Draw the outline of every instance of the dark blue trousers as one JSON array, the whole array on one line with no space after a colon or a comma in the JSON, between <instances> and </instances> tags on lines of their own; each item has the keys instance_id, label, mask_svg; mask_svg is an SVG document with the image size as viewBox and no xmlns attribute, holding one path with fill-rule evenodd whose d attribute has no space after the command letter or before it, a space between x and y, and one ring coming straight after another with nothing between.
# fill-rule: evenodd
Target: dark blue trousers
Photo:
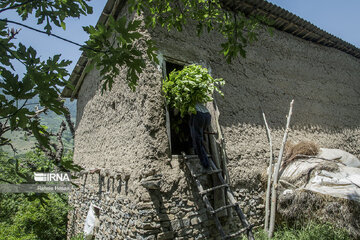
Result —
<instances>
[{"instance_id":1,"label":"dark blue trousers","mask_svg":"<svg viewBox=\"0 0 360 240\"><path fill-rule=\"evenodd\" d=\"M190 119L189 123L190 131L192 139L192 142L195 152L199 157L201 163L204 168L208 168L209 166L209 162L206 151L204 146L203 139L204 130L208 127L210 126L211 118L211 117L210 113L203 113L198 111L195 115L193 114L190 115Z\"/></svg>"}]
</instances>

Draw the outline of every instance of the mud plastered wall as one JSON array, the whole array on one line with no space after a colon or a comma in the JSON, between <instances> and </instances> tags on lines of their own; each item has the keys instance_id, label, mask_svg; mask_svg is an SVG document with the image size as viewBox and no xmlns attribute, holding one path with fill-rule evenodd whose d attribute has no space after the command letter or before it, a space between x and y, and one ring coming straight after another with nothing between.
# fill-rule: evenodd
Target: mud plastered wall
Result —
<instances>
[{"instance_id":1,"label":"mud plastered wall","mask_svg":"<svg viewBox=\"0 0 360 240\"><path fill-rule=\"evenodd\" d=\"M204 34L200 39L195 35L196 31L189 26L182 33L168 32L158 29L145 34L157 42L160 51L163 55L191 63L200 63L210 68L214 77L223 77L227 83L223 89L226 98L216 97L221 112L220 121L226 141L232 188L251 222L257 224L262 223L263 209L263 183L260 177L267 167L268 155L268 146L263 122L259 110L260 104L265 111L273 132L274 146L279 148L290 100L295 99L290 137L294 142L305 139L313 140L323 147L341 148L359 156L359 116L359 60L339 51L298 39L288 34L276 31L274 37L270 37L265 31L261 31L259 41L247 48L247 59L235 59L229 66L219 53L220 36L215 34ZM94 71L87 75L79 93L78 104L78 117L74 156L75 162L87 169L99 168L103 171L116 171L125 174L129 179L126 193L105 191L102 196L97 193L100 183L95 178L94 185L87 183L88 187L86 191L74 191L71 195L71 202L75 209L69 216L69 236L82 230L88 207L90 202L96 202L102 209L100 219L100 227L96 237L100 239L198 239L215 237L216 232L212 221L206 213L203 206L185 169L175 161L168 158L169 148L165 124L164 102L161 96L161 70L151 63L147 63L147 68L141 76L136 92L131 92L124 82L126 72L124 70L111 91L101 95L98 72ZM140 183L154 179L159 180L157 189L148 190Z\"/></svg>"},{"instance_id":2,"label":"mud plastered wall","mask_svg":"<svg viewBox=\"0 0 360 240\"><path fill-rule=\"evenodd\" d=\"M96 229L95 239L210 239L218 235L213 220L209 218L200 197L197 193L186 169L176 160L169 158L169 143L166 133L164 100L161 93L162 70L157 66L148 61L146 70L140 75L139 85L134 93L130 90L125 81L126 71L124 69L116 80L112 90L101 94L100 74L95 70L86 75L78 96L77 111L78 115L75 142L74 161L85 169L76 183L81 187L70 194L70 204L75 208L69 213L68 238L82 232L88 209L91 203L101 207L99 218L100 226ZM228 224L229 231L236 227L236 223ZM150 182L151 189L145 186Z\"/></svg>"},{"instance_id":3,"label":"mud plastered wall","mask_svg":"<svg viewBox=\"0 0 360 240\"><path fill-rule=\"evenodd\" d=\"M290 101L295 100L289 136L288 140L295 142L303 140L312 140L321 147L342 149L360 157L360 152L358 146L360 142L360 81L360 60L341 51L300 39L289 34L275 30L274 36L270 36L265 29L259 30L259 41L247 47L247 57L234 59L231 64L227 64L224 59L219 53L222 40L221 36L214 34L205 34L200 38L196 37L194 27L185 28L182 33L168 32L158 29L153 32L152 36L157 42L163 54L191 63L199 63L208 67L214 77L222 77L227 81L222 90L225 97L215 96L220 110L220 124L223 130L229 159L228 167L233 188L246 213L253 223L261 223L263 214L264 183L262 177L268 165L269 153L269 147L263 120L261 114L260 105L265 112L272 131L273 143L276 153L280 148Z\"/></svg>"},{"instance_id":4,"label":"mud plastered wall","mask_svg":"<svg viewBox=\"0 0 360 240\"><path fill-rule=\"evenodd\" d=\"M165 126L165 122L163 102L161 95L161 74L154 65L148 63L147 67L141 76L136 92L131 91L125 82L126 74L125 69L115 81L116 83L111 91L107 91L101 94L100 77L96 71L91 72L85 78L78 97L77 113L79 117L76 130L74 158L86 168L96 167L109 168L120 168L124 166L130 167L134 169L139 168L139 164L147 164L139 159L156 159L166 156L167 146L167 139L166 130L160 126Z\"/></svg>"}]
</instances>

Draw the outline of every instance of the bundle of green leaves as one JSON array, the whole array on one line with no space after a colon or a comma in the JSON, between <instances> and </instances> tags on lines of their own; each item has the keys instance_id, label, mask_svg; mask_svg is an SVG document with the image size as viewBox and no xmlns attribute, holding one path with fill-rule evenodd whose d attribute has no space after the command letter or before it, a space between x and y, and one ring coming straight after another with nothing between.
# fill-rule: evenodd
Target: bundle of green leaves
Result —
<instances>
[{"instance_id":1,"label":"bundle of green leaves","mask_svg":"<svg viewBox=\"0 0 360 240\"><path fill-rule=\"evenodd\" d=\"M168 78L164 80L162 89L165 95L168 104L172 107L179 110L181 117L183 117L188 113L192 114L196 114L195 104L199 103L205 103L209 102L213 100L212 96L214 91L218 92L219 94L223 96L223 94L218 87L224 85L225 81L221 78L215 78L211 77L207 69L199 65L192 64L194 65L185 66L183 70L179 71L174 71L170 73Z\"/></svg>"}]
</instances>

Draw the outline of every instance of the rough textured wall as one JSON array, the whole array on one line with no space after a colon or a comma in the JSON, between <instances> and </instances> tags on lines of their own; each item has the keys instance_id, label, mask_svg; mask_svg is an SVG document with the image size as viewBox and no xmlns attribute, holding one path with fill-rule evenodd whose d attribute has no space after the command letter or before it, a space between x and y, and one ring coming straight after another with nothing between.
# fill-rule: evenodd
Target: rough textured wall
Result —
<instances>
[{"instance_id":1,"label":"rough textured wall","mask_svg":"<svg viewBox=\"0 0 360 240\"><path fill-rule=\"evenodd\" d=\"M209 218L200 197L196 192L188 172L177 160L170 161L168 157L169 147L165 124L165 111L164 100L161 94L161 68L147 62L147 69L140 75L139 85L135 92L131 92L125 82L126 71L121 72L111 91L101 94L100 76L96 70L87 74L78 95L78 117L76 130L74 160L78 164L84 168L76 182L81 187L71 192L69 202L75 208L69 213L68 238L82 232L90 202L100 207L99 227L95 232L95 239L188 239L192 237L196 239L210 239L218 234L214 226L213 220ZM152 180L156 178L158 188L149 190L142 186L142 182ZM230 223L226 228L234 228L237 223Z\"/></svg>"},{"instance_id":2,"label":"rough textured wall","mask_svg":"<svg viewBox=\"0 0 360 240\"><path fill-rule=\"evenodd\" d=\"M280 148L290 101L295 100L290 132L288 139L294 142L305 140L312 140L322 147L343 149L360 157L360 84L360 60L341 51L312 43L276 30L272 38L266 31L261 30L259 40L247 48L247 59L237 58L229 66L219 53L220 37L214 34L202 36L199 40L192 29L186 29L181 33L167 33L158 29L152 36L158 41L164 55L170 56L191 63L200 63L210 68L214 77L223 77L226 81L226 85L222 88L225 98L217 97L217 102L221 113L220 118L220 123L223 128L229 160L229 168L231 180L238 199L242 201L246 214L252 218L254 223L261 223L264 194L264 184L261 180L263 174L266 170L269 157L269 147L261 114L260 105L264 109L269 124L272 129L273 142L276 152Z\"/></svg>"},{"instance_id":3,"label":"rough textured wall","mask_svg":"<svg viewBox=\"0 0 360 240\"><path fill-rule=\"evenodd\" d=\"M99 224L95 228L94 235L96 239L106 240L129 239L165 240L176 239L218 239L219 235L213 220L208 214L199 194L195 191L195 187L184 165L177 160L170 165L163 166L159 169L151 168L148 172L141 171L138 177L131 177L129 173L121 172L114 169L99 169L95 171L83 171L78 174L79 178L77 182L81 187L77 190L72 192L69 203L75 208L69 212L68 239L83 231L87 212L91 203L100 207ZM222 219L226 232L234 232L240 227L234 218ZM147 190L138 182L158 182L157 186ZM211 187L205 183L209 181L205 175L201 180L206 188ZM194 160L194 164L199 171L203 168ZM157 170L158 174L154 175Z\"/></svg>"},{"instance_id":4,"label":"rough textured wall","mask_svg":"<svg viewBox=\"0 0 360 240\"><path fill-rule=\"evenodd\" d=\"M160 86L161 72L153 65L148 63L147 69L142 73L136 93L131 91L124 81L126 72L122 73L119 78L115 80L118 84L114 85L112 90L101 94L98 74L94 71L87 75L80 90L78 99L78 114L79 118L76 130L74 158L76 162L80 163L86 168L90 168L95 166L105 168L121 168L125 166L133 168L138 168L140 163L145 164L138 159L156 159L166 156L167 146L167 135L164 129L165 123L163 100L161 96Z\"/></svg>"},{"instance_id":5,"label":"rough textured wall","mask_svg":"<svg viewBox=\"0 0 360 240\"><path fill-rule=\"evenodd\" d=\"M165 56L191 63L199 63L209 67L214 77L223 77L227 83L223 89L226 98L216 97L221 114L220 121L226 141L230 175L235 194L252 223L258 224L262 222L264 185L261 181L261 174L265 171L268 160L268 145L259 106L263 107L273 132L274 146L279 148L282 137L290 100L295 99L294 111L289 139L296 141L307 139L315 141L322 147L343 149L359 156L360 129L359 131L360 103L360 61L342 52L298 39L288 34L276 31L273 38L261 31L260 41L248 47L247 58L234 60L229 66L219 53L220 38L217 34L204 35L199 39L196 35L194 29L188 28L181 33L168 32L158 29L149 34L158 44L161 53ZM112 91L101 96L98 83L99 77L95 70L86 77L79 93L78 106L78 119L75 143L75 161L85 167L86 171L79 181L87 190L73 192L71 200L76 209L69 215L70 234L81 231L90 200L102 207L101 228L97 235L98 239L188 239L192 237L196 239L209 238L215 236L213 223L206 213L185 168L174 159L171 161L166 157L168 149L163 101L160 94L161 73L156 66L148 63L148 69L142 74L136 93L131 92L123 81L125 72L119 79L120 84L115 84ZM107 191L105 186L97 193L101 185L106 183L112 174L118 174L121 179L126 179L126 192ZM85 183L85 177L92 168L100 168L105 180ZM145 179L155 178L160 179L158 190L146 190L140 183ZM143 215L144 205L147 212ZM154 222L154 226L146 223Z\"/></svg>"},{"instance_id":6,"label":"rough textured wall","mask_svg":"<svg viewBox=\"0 0 360 240\"><path fill-rule=\"evenodd\" d=\"M261 36L259 41L249 48L247 58L233 62L240 71L232 71L218 64L214 67L214 71L228 80L223 90L226 97L218 102L222 113L221 122L225 132L233 179L239 183L252 183L266 167L268 147L264 126L259 107L261 105L265 112L270 126L273 130L274 146L279 148L280 146L291 99L295 100L291 123L292 129L289 134L289 140L296 142L302 140L312 140L322 147L343 149L359 156L360 126L360 81L360 60L342 52L299 39L285 33L276 31L274 37Z\"/></svg>"}]
</instances>

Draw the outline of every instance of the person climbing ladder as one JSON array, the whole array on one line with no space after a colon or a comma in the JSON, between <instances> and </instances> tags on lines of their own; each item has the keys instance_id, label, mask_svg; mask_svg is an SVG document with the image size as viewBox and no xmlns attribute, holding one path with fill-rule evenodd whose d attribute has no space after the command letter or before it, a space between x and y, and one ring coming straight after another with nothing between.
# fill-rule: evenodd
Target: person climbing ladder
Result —
<instances>
[{"instance_id":1,"label":"person climbing ladder","mask_svg":"<svg viewBox=\"0 0 360 240\"><path fill-rule=\"evenodd\" d=\"M191 114L190 117L189 125L192 142L192 144L196 154L198 155L202 166L206 169L208 169L210 165L204 145L203 139L204 131L210 126L211 120L211 116L208 110L203 104L198 103L195 105L196 113L197 114Z\"/></svg>"}]
</instances>

